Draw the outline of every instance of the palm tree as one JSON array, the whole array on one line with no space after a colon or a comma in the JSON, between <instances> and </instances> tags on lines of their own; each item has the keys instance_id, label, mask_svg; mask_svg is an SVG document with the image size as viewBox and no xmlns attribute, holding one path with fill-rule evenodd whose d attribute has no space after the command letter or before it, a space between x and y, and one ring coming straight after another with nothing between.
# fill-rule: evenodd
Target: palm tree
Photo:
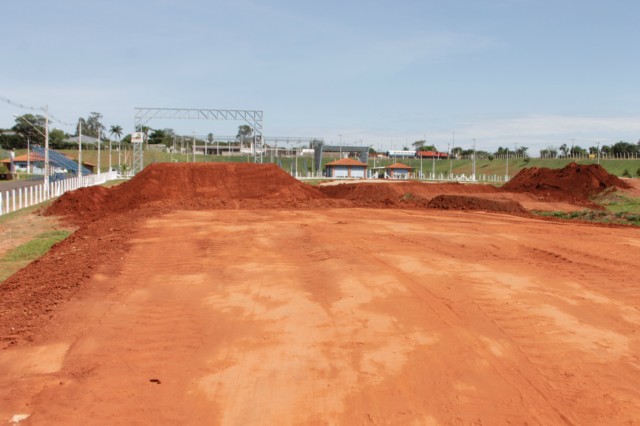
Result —
<instances>
[{"instance_id":1,"label":"palm tree","mask_svg":"<svg viewBox=\"0 0 640 426\"><path fill-rule=\"evenodd\" d=\"M111 126L110 127L110 131L111 136L116 136L118 140L119 141L122 135L123 130L121 126L117 125L113 125ZM111 140L110 138L109 145L110 152L109 157L109 169L111 172ZM118 161L118 167L120 170L120 161L121 143L119 142Z\"/></svg>"}]
</instances>

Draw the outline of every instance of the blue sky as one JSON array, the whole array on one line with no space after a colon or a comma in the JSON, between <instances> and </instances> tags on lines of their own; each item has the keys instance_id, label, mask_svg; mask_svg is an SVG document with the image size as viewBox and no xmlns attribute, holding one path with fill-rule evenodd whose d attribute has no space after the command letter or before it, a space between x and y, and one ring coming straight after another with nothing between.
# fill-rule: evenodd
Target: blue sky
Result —
<instances>
[{"instance_id":1,"label":"blue sky","mask_svg":"<svg viewBox=\"0 0 640 426\"><path fill-rule=\"evenodd\" d=\"M528 146L532 155L542 148L572 142L585 147L625 140L633 143L640 139L640 2L623 0L601 1L546 0L332 1L239 0L234 2L181 0L113 1L38 0L30 2L3 2L0 29L3 63L0 69L0 96L34 107L48 104L53 115L70 124L94 111L102 112L105 125L119 124L128 132L132 131L134 106L264 110L264 134L274 136L322 137L328 142L361 143L383 149L398 148L424 137L444 151L455 133L456 146L470 147L474 137L480 149L494 150L501 145ZM239 122L157 120L148 124L155 128L173 128L182 134L235 134ZM0 101L0 128L14 125L13 114L29 112ZM54 122L55 126L69 132L70 127Z\"/></svg>"}]
</instances>

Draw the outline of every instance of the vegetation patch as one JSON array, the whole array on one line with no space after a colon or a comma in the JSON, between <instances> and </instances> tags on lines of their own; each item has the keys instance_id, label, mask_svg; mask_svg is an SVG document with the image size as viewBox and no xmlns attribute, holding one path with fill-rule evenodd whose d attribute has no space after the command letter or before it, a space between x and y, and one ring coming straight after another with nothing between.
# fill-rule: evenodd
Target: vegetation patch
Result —
<instances>
[{"instance_id":1,"label":"vegetation patch","mask_svg":"<svg viewBox=\"0 0 640 426\"><path fill-rule=\"evenodd\" d=\"M401 201L410 201L414 199L415 198L414 194L410 192L407 192L403 194L401 198Z\"/></svg>"},{"instance_id":2,"label":"vegetation patch","mask_svg":"<svg viewBox=\"0 0 640 426\"><path fill-rule=\"evenodd\" d=\"M532 209L531 214L547 217L569 220L577 220L598 223L618 224L640 226L640 213L628 212L614 212L606 210L601 211L595 210L585 210L569 212L552 211L554 212L533 210Z\"/></svg>"},{"instance_id":3,"label":"vegetation patch","mask_svg":"<svg viewBox=\"0 0 640 426\"><path fill-rule=\"evenodd\" d=\"M72 232L65 230L48 231L38 235L27 243L16 247L7 252L4 257L0 260L0 281L3 281L17 271L32 261L39 258L43 255L56 243L63 240L69 236Z\"/></svg>"}]
</instances>

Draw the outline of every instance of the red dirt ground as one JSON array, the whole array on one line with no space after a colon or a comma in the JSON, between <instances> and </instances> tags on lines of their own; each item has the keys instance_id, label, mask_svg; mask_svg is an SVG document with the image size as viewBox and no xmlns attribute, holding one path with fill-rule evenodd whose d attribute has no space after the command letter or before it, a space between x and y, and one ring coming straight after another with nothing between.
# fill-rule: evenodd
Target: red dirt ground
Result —
<instances>
[{"instance_id":1,"label":"red dirt ground","mask_svg":"<svg viewBox=\"0 0 640 426\"><path fill-rule=\"evenodd\" d=\"M640 416L640 292L635 271L640 247L640 230L537 220L533 218L487 212L491 199L507 206L512 193L478 185L441 186L420 184L392 184L368 198L364 189L315 189L302 185L275 167L243 165L191 165L157 164L120 187L84 189L61 197L49 210L83 226L44 256L0 285L0 422L11 423L22 414L30 416L20 424L472 424L634 424ZM480 204L484 211L460 212L419 207L429 202L466 209ZM159 184L164 175L172 178L168 189ZM353 208L363 202L376 208Z\"/></svg>"}]
</instances>

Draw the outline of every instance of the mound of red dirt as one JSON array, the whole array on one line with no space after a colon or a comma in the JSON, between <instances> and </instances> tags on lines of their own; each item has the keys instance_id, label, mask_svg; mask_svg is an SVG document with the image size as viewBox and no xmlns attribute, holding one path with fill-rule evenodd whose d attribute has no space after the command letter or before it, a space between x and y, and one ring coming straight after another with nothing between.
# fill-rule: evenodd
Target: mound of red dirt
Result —
<instances>
[{"instance_id":1,"label":"mound of red dirt","mask_svg":"<svg viewBox=\"0 0 640 426\"><path fill-rule=\"evenodd\" d=\"M426 205L431 198L441 194L497 193L496 187L485 185L465 185L458 183L441 183L431 184L415 182L381 182L379 183L364 183L342 184L326 186L320 186L319 190L330 198L349 200L360 206L372 207L393 205L401 203L405 205L409 204Z\"/></svg>"},{"instance_id":2,"label":"mound of red dirt","mask_svg":"<svg viewBox=\"0 0 640 426\"><path fill-rule=\"evenodd\" d=\"M276 204L281 207L286 207L290 203L323 199L327 197L314 188L297 180L275 165L271 164L235 163L157 163L147 167L128 182L108 189L97 187L85 188L65 194L57 200L45 211L45 215L59 215L80 221L98 217L108 212L126 212L151 203L184 208L196 207L220 207L225 204L238 205L237 200L247 200L253 207L263 202L267 205Z\"/></svg>"},{"instance_id":3,"label":"mound of red dirt","mask_svg":"<svg viewBox=\"0 0 640 426\"><path fill-rule=\"evenodd\" d=\"M502 187L504 191L515 192L529 192L542 198L557 199L564 201L587 200L591 197L609 188L629 188L628 183L609 173L599 165L580 165L572 163L561 169L537 168L535 167L521 170L515 177Z\"/></svg>"},{"instance_id":4,"label":"mound of red dirt","mask_svg":"<svg viewBox=\"0 0 640 426\"><path fill-rule=\"evenodd\" d=\"M519 202L512 200L494 200L462 195L440 195L433 198L427 205L428 208L451 210L476 210L507 213L512 214L522 214L528 212Z\"/></svg>"}]
</instances>

